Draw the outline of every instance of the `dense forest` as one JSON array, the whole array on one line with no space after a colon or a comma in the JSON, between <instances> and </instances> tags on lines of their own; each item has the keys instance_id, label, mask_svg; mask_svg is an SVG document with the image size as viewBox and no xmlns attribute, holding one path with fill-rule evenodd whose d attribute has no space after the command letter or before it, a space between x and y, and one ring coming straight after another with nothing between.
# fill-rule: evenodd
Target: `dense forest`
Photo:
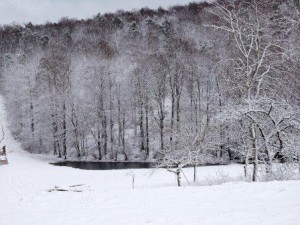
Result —
<instances>
[{"instance_id":1,"label":"dense forest","mask_svg":"<svg viewBox=\"0 0 300 225\"><path fill-rule=\"evenodd\" d=\"M300 49L300 8L298 0L238 0L233 2L224 0L213 3L192 3L188 5L154 10L143 8L137 11L100 14L86 20L63 18L57 23L48 23L41 25L28 24L24 25L13 24L0 27L0 62L1 92L5 96L11 131L27 151L34 153L50 153L66 159L99 160L128 160L132 161L153 160L163 165L196 165L219 163L227 163L233 159L256 165L263 160L269 168L274 161L300 160L300 126L299 110L300 102ZM254 169L253 180L257 176Z\"/></svg>"}]
</instances>

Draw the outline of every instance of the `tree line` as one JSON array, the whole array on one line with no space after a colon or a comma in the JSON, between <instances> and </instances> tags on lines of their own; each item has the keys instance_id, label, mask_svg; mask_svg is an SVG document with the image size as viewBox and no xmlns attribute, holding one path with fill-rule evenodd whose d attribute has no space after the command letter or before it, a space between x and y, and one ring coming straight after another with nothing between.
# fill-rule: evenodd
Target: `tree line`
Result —
<instances>
[{"instance_id":1,"label":"tree line","mask_svg":"<svg viewBox=\"0 0 300 225\"><path fill-rule=\"evenodd\" d=\"M5 25L0 28L0 61L1 89L5 96L11 131L27 151L37 153L50 153L65 158L109 160L155 160L160 166L175 167L175 174L187 164L196 166L206 164L226 163L235 159L245 162L245 175L249 174L248 164L255 164L251 176L256 181L258 163L263 162L267 165L266 173L272 173L273 161L300 161L299 144L299 92L300 88L299 69L299 1L285 1L240 0L235 1L218 1L214 3L191 3L185 6L174 6L167 10L160 8L156 10L145 8L137 11L100 14L86 20L63 18L57 23L47 23L43 25Z\"/></svg>"}]
</instances>

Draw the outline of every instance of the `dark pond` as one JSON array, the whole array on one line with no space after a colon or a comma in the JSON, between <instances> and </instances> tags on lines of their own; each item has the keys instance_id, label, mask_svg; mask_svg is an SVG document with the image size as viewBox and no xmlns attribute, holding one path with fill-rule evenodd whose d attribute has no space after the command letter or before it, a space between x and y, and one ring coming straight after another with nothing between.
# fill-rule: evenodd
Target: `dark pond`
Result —
<instances>
[{"instance_id":1,"label":"dark pond","mask_svg":"<svg viewBox=\"0 0 300 225\"><path fill-rule=\"evenodd\" d=\"M57 166L64 166L81 169L88 170L109 170L128 169L138 169L149 168L153 168L156 166L152 163L146 162L85 162L67 161L63 161L65 162L52 163L50 164Z\"/></svg>"}]
</instances>

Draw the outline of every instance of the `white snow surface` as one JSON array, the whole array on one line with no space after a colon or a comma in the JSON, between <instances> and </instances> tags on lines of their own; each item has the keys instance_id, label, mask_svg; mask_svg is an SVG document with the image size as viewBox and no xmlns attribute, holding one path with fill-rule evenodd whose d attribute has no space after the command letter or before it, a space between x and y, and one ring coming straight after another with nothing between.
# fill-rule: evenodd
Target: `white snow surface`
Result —
<instances>
[{"instance_id":1,"label":"white snow surface","mask_svg":"<svg viewBox=\"0 0 300 225\"><path fill-rule=\"evenodd\" d=\"M219 224L242 225L295 225L300 224L300 181L292 181L259 183L233 182L211 186L203 184L213 183L215 178L221 175L236 178L242 175L242 169L241 165L204 167L198 168L199 184L190 186L183 180L183 187L176 187L176 181L174 175L164 170L158 170L154 171L150 169L99 171L89 171L64 167L56 167L48 164L48 160L42 157L30 155L22 150L19 143L12 138L7 127L5 111L3 105L3 100L0 96L0 118L5 130L5 139L0 145L7 145L9 165L0 167L0 225L117 225L142 225L146 224L157 225L215 225ZM135 189L132 190L130 173L135 173ZM186 175L191 181L192 175L192 169L184 169ZM49 191L56 187L68 190L63 192L59 191Z\"/></svg>"}]
</instances>

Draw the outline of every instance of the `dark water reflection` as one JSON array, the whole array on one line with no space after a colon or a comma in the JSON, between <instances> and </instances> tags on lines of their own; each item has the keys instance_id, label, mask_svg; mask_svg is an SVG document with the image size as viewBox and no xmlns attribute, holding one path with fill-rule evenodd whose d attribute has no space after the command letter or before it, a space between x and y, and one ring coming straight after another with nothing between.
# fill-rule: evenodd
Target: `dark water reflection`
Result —
<instances>
[{"instance_id":1,"label":"dark water reflection","mask_svg":"<svg viewBox=\"0 0 300 225\"><path fill-rule=\"evenodd\" d=\"M88 170L109 170L128 169L140 169L149 168L153 168L156 166L152 163L146 162L89 162L63 161L65 162L52 163L50 164L57 166L64 166L81 169Z\"/></svg>"}]
</instances>

